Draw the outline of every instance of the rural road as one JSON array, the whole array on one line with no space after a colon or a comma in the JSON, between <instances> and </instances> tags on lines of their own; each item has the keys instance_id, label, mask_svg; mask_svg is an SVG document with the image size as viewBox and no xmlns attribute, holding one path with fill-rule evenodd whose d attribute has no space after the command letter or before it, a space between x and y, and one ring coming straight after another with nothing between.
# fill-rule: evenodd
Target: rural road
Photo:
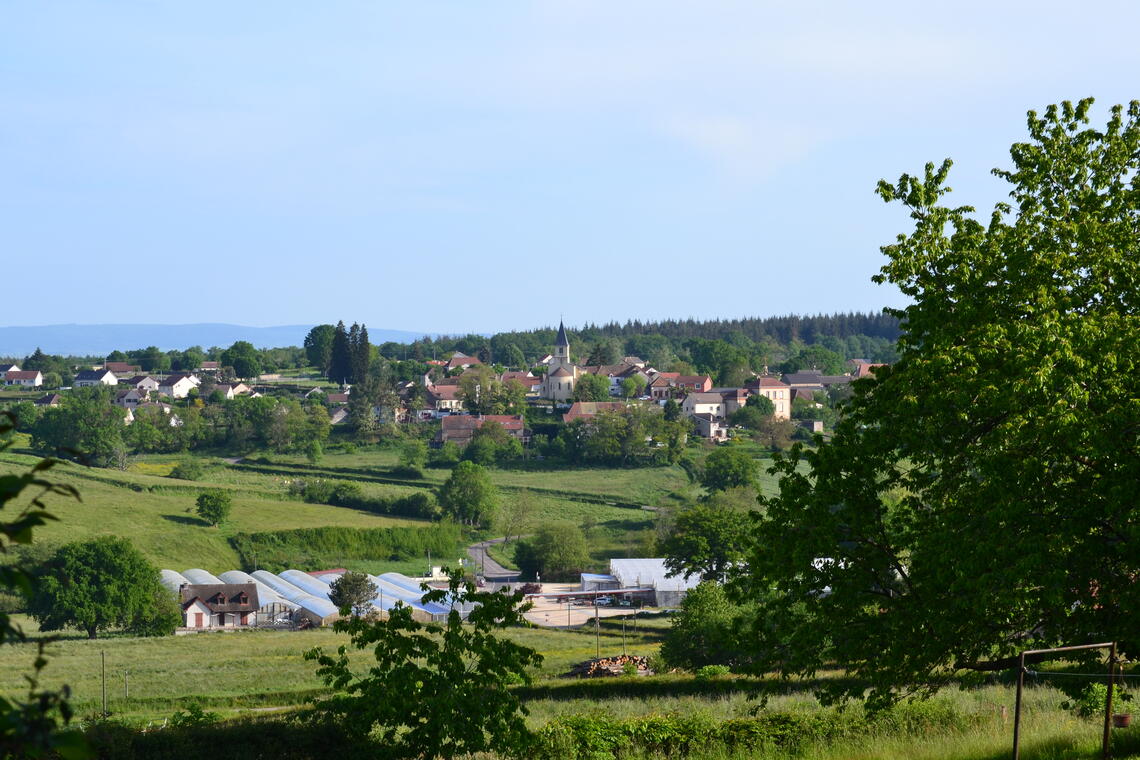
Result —
<instances>
[{"instance_id":1,"label":"rural road","mask_svg":"<svg viewBox=\"0 0 1140 760\"><path fill-rule=\"evenodd\" d=\"M487 546L504 543L505 538L496 538L473 544L467 547L467 552L477 570L482 568L480 574L491 584L511 583L517 580L519 575L518 571L506 569L485 552Z\"/></svg>"}]
</instances>

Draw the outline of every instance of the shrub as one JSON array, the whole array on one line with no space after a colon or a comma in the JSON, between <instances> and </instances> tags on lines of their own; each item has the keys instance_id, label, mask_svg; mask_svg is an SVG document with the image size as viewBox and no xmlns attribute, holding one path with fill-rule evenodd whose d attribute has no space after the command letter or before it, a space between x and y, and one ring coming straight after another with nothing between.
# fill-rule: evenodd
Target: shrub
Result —
<instances>
[{"instance_id":1,"label":"shrub","mask_svg":"<svg viewBox=\"0 0 1140 760\"><path fill-rule=\"evenodd\" d=\"M179 462L172 470L169 477L174 478L193 481L199 480L204 476L206 467L202 460L194 458L188 458Z\"/></svg>"},{"instance_id":2,"label":"shrub","mask_svg":"<svg viewBox=\"0 0 1140 760\"><path fill-rule=\"evenodd\" d=\"M708 680L715 678L722 677L730 674L731 670L728 666L722 665L706 665L697 669L696 674L697 679Z\"/></svg>"}]
</instances>

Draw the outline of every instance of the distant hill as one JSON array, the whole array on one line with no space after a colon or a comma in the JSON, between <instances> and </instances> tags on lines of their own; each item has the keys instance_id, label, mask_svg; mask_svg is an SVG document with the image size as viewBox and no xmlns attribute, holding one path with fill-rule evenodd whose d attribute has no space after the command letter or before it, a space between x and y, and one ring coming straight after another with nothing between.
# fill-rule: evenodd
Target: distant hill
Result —
<instances>
[{"instance_id":1,"label":"distant hill","mask_svg":"<svg viewBox=\"0 0 1140 760\"><path fill-rule=\"evenodd\" d=\"M127 350L156 346L163 350L181 350L195 345L207 348L214 346L227 347L239 340L245 340L260 348L301 346L312 325L297 325L258 327L216 323L173 325L151 324L52 325L0 327L0 356L22 357L31 354L38 347L47 354L82 356L103 356L115 350ZM374 329L369 325L369 338L374 345L388 341L408 342L424 337L425 333L397 330Z\"/></svg>"}]
</instances>

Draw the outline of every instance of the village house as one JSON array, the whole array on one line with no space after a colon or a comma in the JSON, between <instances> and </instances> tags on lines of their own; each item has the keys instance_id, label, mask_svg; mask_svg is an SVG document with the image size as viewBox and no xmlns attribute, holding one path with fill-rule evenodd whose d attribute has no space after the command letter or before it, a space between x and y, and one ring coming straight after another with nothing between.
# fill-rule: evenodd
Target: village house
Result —
<instances>
[{"instance_id":1,"label":"village house","mask_svg":"<svg viewBox=\"0 0 1140 760\"><path fill-rule=\"evenodd\" d=\"M563 414L563 421L568 424L578 419L591 418L602 412L612 412L621 411L627 408L630 404L626 402L617 401L619 402L574 402L566 413Z\"/></svg>"},{"instance_id":2,"label":"village house","mask_svg":"<svg viewBox=\"0 0 1140 760\"><path fill-rule=\"evenodd\" d=\"M112 401L113 404L125 409L134 409L146 401L147 394L135 388L131 388L116 393Z\"/></svg>"},{"instance_id":3,"label":"village house","mask_svg":"<svg viewBox=\"0 0 1140 760\"><path fill-rule=\"evenodd\" d=\"M34 402L35 406L46 408L54 408L61 405L63 397L57 393L50 393L38 399Z\"/></svg>"},{"instance_id":4,"label":"village house","mask_svg":"<svg viewBox=\"0 0 1140 760\"><path fill-rule=\"evenodd\" d=\"M7 373L10 372L16 372L20 371L20 367L15 364L0 364L0 381L4 380Z\"/></svg>"},{"instance_id":5,"label":"village house","mask_svg":"<svg viewBox=\"0 0 1140 760\"><path fill-rule=\"evenodd\" d=\"M191 389L196 387L201 383L194 375L174 374L161 381L159 387L159 392L163 395L176 399L187 397Z\"/></svg>"},{"instance_id":6,"label":"village house","mask_svg":"<svg viewBox=\"0 0 1140 760\"><path fill-rule=\"evenodd\" d=\"M95 370L82 370L75 375L73 384L75 388L86 387L91 387L101 385L114 386L118 384L118 379L114 372L104 369L97 369Z\"/></svg>"},{"instance_id":7,"label":"village house","mask_svg":"<svg viewBox=\"0 0 1140 760\"><path fill-rule=\"evenodd\" d=\"M478 358L474 357L468 356L460 352L455 352L449 360L443 365L448 371L460 368L465 369L482 363Z\"/></svg>"},{"instance_id":8,"label":"village house","mask_svg":"<svg viewBox=\"0 0 1140 760\"><path fill-rule=\"evenodd\" d=\"M470 443L475 431L488 422L498 423L511 437L515 438L525 445L530 442L530 430L526 428L524 416L520 415L451 415L441 419L441 427L436 439L436 444L451 443L463 447Z\"/></svg>"},{"instance_id":9,"label":"village house","mask_svg":"<svg viewBox=\"0 0 1140 760\"><path fill-rule=\"evenodd\" d=\"M220 362L216 361L202 361L200 367L196 368L195 372L217 373L220 369Z\"/></svg>"},{"instance_id":10,"label":"village house","mask_svg":"<svg viewBox=\"0 0 1140 760\"><path fill-rule=\"evenodd\" d=\"M141 366L136 365L132 365L126 362L109 362L104 362L103 369L114 373L117 375L134 375L141 372Z\"/></svg>"},{"instance_id":11,"label":"village house","mask_svg":"<svg viewBox=\"0 0 1140 760\"><path fill-rule=\"evenodd\" d=\"M179 588L184 629L196 629L248 627L256 624L256 614L260 606L256 583L242 584L186 584Z\"/></svg>"},{"instance_id":12,"label":"village house","mask_svg":"<svg viewBox=\"0 0 1140 760\"><path fill-rule=\"evenodd\" d=\"M43 383L43 378L42 373L38 371L16 370L10 370L5 373L3 383L7 386L34 387L40 387Z\"/></svg>"},{"instance_id":13,"label":"village house","mask_svg":"<svg viewBox=\"0 0 1140 760\"><path fill-rule=\"evenodd\" d=\"M459 385L439 385L433 386L426 391L423 408L437 416L463 411L463 402L459 395Z\"/></svg>"},{"instance_id":14,"label":"village house","mask_svg":"<svg viewBox=\"0 0 1140 760\"><path fill-rule=\"evenodd\" d=\"M160 381L149 375L136 375L121 382L121 384L128 385L137 389L141 392L151 393L159 391Z\"/></svg>"},{"instance_id":15,"label":"village house","mask_svg":"<svg viewBox=\"0 0 1140 760\"><path fill-rule=\"evenodd\" d=\"M710 415L715 418L722 420L726 418L725 401L722 393L710 392L692 392L687 395L681 404L683 412L690 417L695 417L699 415Z\"/></svg>"},{"instance_id":16,"label":"village house","mask_svg":"<svg viewBox=\"0 0 1140 760\"><path fill-rule=\"evenodd\" d=\"M785 382L773 377L758 377L749 381L746 385L746 389L752 394L764 396L772 402L774 409L773 416L777 419L789 419L791 410L791 389Z\"/></svg>"},{"instance_id":17,"label":"village house","mask_svg":"<svg viewBox=\"0 0 1140 760\"><path fill-rule=\"evenodd\" d=\"M728 436L728 426L724 420L720 420L710 414L697 414L692 417L695 424L697 434L702 437L709 440L716 441L727 440Z\"/></svg>"}]
</instances>

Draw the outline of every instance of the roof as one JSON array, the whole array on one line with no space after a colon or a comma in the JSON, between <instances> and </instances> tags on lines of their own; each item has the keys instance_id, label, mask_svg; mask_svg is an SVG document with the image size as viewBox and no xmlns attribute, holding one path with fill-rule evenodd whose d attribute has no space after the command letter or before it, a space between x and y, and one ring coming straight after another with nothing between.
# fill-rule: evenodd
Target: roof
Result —
<instances>
[{"instance_id":1,"label":"roof","mask_svg":"<svg viewBox=\"0 0 1140 760\"><path fill-rule=\"evenodd\" d=\"M561 347L568 347L569 343L562 320L560 320L558 332L556 338L555 345Z\"/></svg>"},{"instance_id":2,"label":"roof","mask_svg":"<svg viewBox=\"0 0 1140 760\"><path fill-rule=\"evenodd\" d=\"M19 371L18 365L14 364L4 364L0 366L0 372Z\"/></svg>"},{"instance_id":3,"label":"roof","mask_svg":"<svg viewBox=\"0 0 1140 760\"><path fill-rule=\"evenodd\" d=\"M57 393L50 393L36 400L33 404L40 406L55 406L60 404L62 400L62 396Z\"/></svg>"},{"instance_id":4,"label":"roof","mask_svg":"<svg viewBox=\"0 0 1140 760\"><path fill-rule=\"evenodd\" d=\"M672 591L687 590L696 587L701 580L699 575L670 577L664 558L616 558L610 560L610 573L617 578L623 587L650 586L658 590Z\"/></svg>"},{"instance_id":5,"label":"roof","mask_svg":"<svg viewBox=\"0 0 1140 760\"><path fill-rule=\"evenodd\" d=\"M437 385L427 390L427 398L430 399L452 401L459 400L458 392L460 387L451 385L445 386L441 386Z\"/></svg>"},{"instance_id":6,"label":"roof","mask_svg":"<svg viewBox=\"0 0 1140 760\"><path fill-rule=\"evenodd\" d=\"M149 380L156 383L158 382L156 379L148 375L137 375L123 381L125 384L138 385L144 381Z\"/></svg>"},{"instance_id":7,"label":"roof","mask_svg":"<svg viewBox=\"0 0 1140 760\"><path fill-rule=\"evenodd\" d=\"M111 372L122 373L137 372L141 370L140 366L131 364L126 362L105 362L104 369Z\"/></svg>"},{"instance_id":8,"label":"roof","mask_svg":"<svg viewBox=\"0 0 1140 760\"><path fill-rule=\"evenodd\" d=\"M787 388L788 385L776 377L761 376L748 381L747 386L761 388Z\"/></svg>"},{"instance_id":9,"label":"roof","mask_svg":"<svg viewBox=\"0 0 1140 760\"><path fill-rule=\"evenodd\" d=\"M609 412L622 411L630 405L626 402L620 401L614 402L574 402L569 409L563 416L563 421L567 423L571 422L576 419L591 417L603 412Z\"/></svg>"},{"instance_id":10,"label":"roof","mask_svg":"<svg viewBox=\"0 0 1140 760\"><path fill-rule=\"evenodd\" d=\"M716 404L723 403L724 397L721 393L715 392L695 392L689 394L686 398L686 402L699 403L712 403Z\"/></svg>"},{"instance_id":11,"label":"roof","mask_svg":"<svg viewBox=\"0 0 1140 760\"><path fill-rule=\"evenodd\" d=\"M42 374L37 370L14 370L5 372L5 378L15 380L33 380Z\"/></svg>"},{"instance_id":12,"label":"roof","mask_svg":"<svg viewBox=\"0 0 1140 760\"><path fill-rule=\"evenodd\" d=\"M787 384L791 385L795 384L806 385L821 385L823 377L822 372L818 370L802 370L797 372L784 374L781 379Z\"/></svg>"},{"instance_id":13,"label":"roof","mask_svg":"<svg viewBox=\"0 0 1140 760\"><path fill-rule=\"evenodd\" d=\"M183 374L172 374L160 382L162 386L172 386L183 380L190 380L190 376Z\"/></svg>"},{"instance_id":14,"label":"roof","mask_svg":"<svg viewBox=\"0 0 1140 760\"><path fill-rule=\"evenodd\" d=\"M77 373L74 378L75 381L93 381L100 380L109 374L114 374L113 372L107 369L100 369L98 370L83 370Z\"/></svg>"},{"instance_id":15,"label":"roof","mask_svg":"<svg viewBox=\"0 0 1140 760\"><path fill-rule=\"evenodd\" d=\"M698 385L711 384L711 377L707 375L691 376L685 375L681 375L676 378L677 384Z\"/></svg>"},{"instance_id":16,"label":"roof","mask_svg":"<svg viewBox=\"0 0 1140 760\"><path fill-rule=\"evenodd\" d=\"M329 403L348 403L349 398L347 393L330 393L326 395L326 401Z\"/></svg>"},{"instance_id":17,"label":"roof","mask_svg":"<svg viewBox=\"0 0 1140 760\"><path fill-rule=\"evenodd\" d=\"M550 377L565 377L572 376L572 373L563 366L559 366L554 372L550 373Z\"/></svg>"},{"instance_id":18,"label":"roof","mask_svg":"<svg viewBox=\"0 0 1140 760\"><path fill-rule=\"evenodd\" d=\"M190 584L180 587L182 609L186 609L197 598L213 612L245 612L256 611L260 606L257 587L253 582L245 584Z\"/></svg>"},{"instance_id":19,"label":"roof","mask_svg":"<svg viewBox=\"0 0 1140 760\"><path fill-rule=\"evenodd\" d=\"M216 370L220 368L220 361L203 361L198 369L207 370Z\"/></svg>"},{"instance_id":20,"label":"roof","mask_svg":"<svg viewBox=\"0 0 1140 760\"><path fill-rule=\"evenodd\" d=\"M486 422L497 422L506 430L525 430L525 419L520 415L451 415L441 419L441 429L451 433L460 432L466 430L474 431Z\"/></svg>"}]
</instances>

